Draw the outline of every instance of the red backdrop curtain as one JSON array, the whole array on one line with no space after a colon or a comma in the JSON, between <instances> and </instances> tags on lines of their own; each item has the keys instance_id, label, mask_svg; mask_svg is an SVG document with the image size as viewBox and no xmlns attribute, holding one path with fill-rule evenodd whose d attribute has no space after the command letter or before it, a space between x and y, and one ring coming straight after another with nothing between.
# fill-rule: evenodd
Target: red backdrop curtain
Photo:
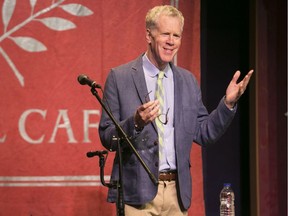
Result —
<instances>
[{"instance_id":1,"label":"red backdrop curtain","mask_svg":"<svg viewBox=\"0 0 288 216\"><path fill-rule=\"evenodd\" d=\"M80 0L32 0L28 1L2 0L0 5L2 9L0 27L0 82L1 86L0 117L0 215L116 215L116 207L106 202L107 189L100 184L98 158L86 159L86 151L103 149L100 143L97 131L101 109L99 104L91 94L89 88L78 84L77 76L83 72L103 86L110 68L134 59L146 50L144 17L148 9L158 4L170 4L170 1L126 1L110 0L102 1ZM200 79L200 0L179 1L179 8L186 17L182 47L177 57L177 64L190 70ZM201 150L195 144L191 153L193 178L193 197L192 206L189 211L191 215L204 215ZM105 168L106 180L108 180L114 154L109 154Z\"/></svg>"}]
</instances>

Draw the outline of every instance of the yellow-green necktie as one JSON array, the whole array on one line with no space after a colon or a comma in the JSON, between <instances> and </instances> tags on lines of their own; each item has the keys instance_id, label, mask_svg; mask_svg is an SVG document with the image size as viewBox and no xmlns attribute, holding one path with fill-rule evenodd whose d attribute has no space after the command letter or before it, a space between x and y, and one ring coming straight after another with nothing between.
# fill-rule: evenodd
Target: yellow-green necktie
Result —
<instances>
[{"instance_id":1,"label":"yellow-green necktie","mask_svg":"<svg viewBox=\"0 0 288 216\"><path fill-rule=\"evenodd\" d=\"M164 107L164 99L165 93L163 85L164 71L160 71L158 74L158 76L156 88L155 98L158 99L160 107L159 110L159 116L163 113ZM155 121L156 121L157 128L158 130L159 148L159 156L161 159L162 155L162 151L164 140L164 126L162 122L161 123L158 116Z\"/></svg>"}]
</instances>

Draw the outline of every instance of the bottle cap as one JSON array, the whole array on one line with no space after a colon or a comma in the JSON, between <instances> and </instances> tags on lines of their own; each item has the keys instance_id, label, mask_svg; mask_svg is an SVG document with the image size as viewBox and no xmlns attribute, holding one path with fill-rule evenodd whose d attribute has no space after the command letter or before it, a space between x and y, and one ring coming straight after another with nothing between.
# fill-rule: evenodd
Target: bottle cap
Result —
<instances>
[{"instance_id":1,"label":"bottle cap","mask_svg":"<svg viewBox=\"0 0 288 216\"><path fill-rule=\"evenodd\" d=\"M224 187L231 187L231 183L224 183Z\"/></svg>"}]
</instances>

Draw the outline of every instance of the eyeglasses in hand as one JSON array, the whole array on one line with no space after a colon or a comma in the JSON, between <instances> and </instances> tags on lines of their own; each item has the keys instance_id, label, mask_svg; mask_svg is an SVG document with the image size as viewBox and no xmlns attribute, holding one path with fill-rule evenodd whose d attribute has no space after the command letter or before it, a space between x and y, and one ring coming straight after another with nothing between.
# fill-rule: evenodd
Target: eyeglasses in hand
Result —
<instances>
[{"instance_id":1,"label":"eyeglasses in hand","mask_svg":"<svg viewBox=\"0 0 288 216\"><path fill-rule=\"evenodd\" d=\"M168 115L170 108L168 108L166 112L167 113L160 113L157 117L160 122L165 125L168 123ZM146 103L149 102L149 94L153 91L148 92L145 96L145 99Z\"/></svg>"}]
</instances>

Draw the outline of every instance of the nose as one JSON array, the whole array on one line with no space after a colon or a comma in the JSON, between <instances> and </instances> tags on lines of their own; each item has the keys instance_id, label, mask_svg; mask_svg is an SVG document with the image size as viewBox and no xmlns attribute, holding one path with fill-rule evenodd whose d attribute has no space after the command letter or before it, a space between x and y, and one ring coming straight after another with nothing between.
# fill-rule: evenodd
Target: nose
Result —
<instances>
[{"instance_id":1,"label":"nose","mask_svg":"<svg viewBox=\"0 0 288 216\"><path fill-rule=\"evenodd\" d=\"M168 38L167 43L170 45L174 45L174 39L173 35L170 35Z\"/></svg>"}]
</instances>

